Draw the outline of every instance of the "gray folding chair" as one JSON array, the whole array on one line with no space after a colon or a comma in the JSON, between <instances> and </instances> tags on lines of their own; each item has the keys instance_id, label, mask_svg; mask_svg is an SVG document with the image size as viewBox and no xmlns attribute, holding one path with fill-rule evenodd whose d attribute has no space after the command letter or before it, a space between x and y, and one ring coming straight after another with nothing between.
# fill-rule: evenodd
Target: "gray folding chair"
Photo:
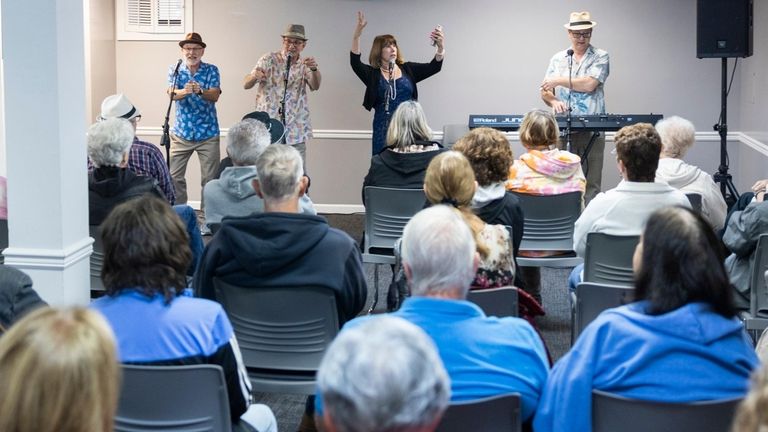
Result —
<instances>
[{"instance_id":1,"label":"gray folding chair","mask_svg":"<svg viewBox=\"0 0 768 432\"><path fill-rule=\"evenodd\" d=\"M576 300L572 323L572 344L587 325L597 317L604 310L630 303L634 300L634 287L618 286L594 283L592 282L582 282L576 286Z\"/></svg>"},{"instance_id":2,"label":"gray folding chair","mask_svg":"<svg viewBox=\"0 0 768 432\"><path fill-rule=\"evenodd\" d=\"M463 402L454 402L449 406L436 430L440 432L465 432L469 431L480 432L519 432L521 428L521 402L520 395L516 393L495 396L473 401Z\"/></svg>"},{"instance_id":3,"label":"gray folding chair","mask_svg":"<svg viewBox=\"0 0 768 432\"><path fill-rule=\"evenodd\" d=\"M754 260L751 265L750 282L750 308L748 316L745 320L745 326L748 331L761 331L768 327L768 282L765 278L765 275L768 270L768 234L762 234L758 239L756 248L754 252Z\"/></svg>"},{"instance_id":4,"label":"gray folding chair","mask_svg":"<svg viewBox=\"0 0 768 432\"><path fill-rule=\"evenodd\" d=\"M104 250L103 243L100 232L100 227L97 225L91 225L89 228L89 234L94 240L93 247L93 251L90 258L90 289L92 293L106 290L105 289L101 276L101 270L103 265L104 255Z\"/></svg>"},{"instance_id":5,"label":"gray folding chair","mask_svg":"<svg viewBox=\"0 0 768 432\"><path fill-rule=\"evenodd\" d=\"M444 148L451 149L456 142L470 131L468 125L469 124L447 124L443 126L443 133L442 144Z\"/></svg>"},{"instance_id":6,"label":"gray folding chair","mask_svg":"<svg viewBox=\"0 0 768 432\"><path fill-rule=\"evenodd\" d=\"M620 431L625 432L644 432L648 431L661 432L725 432L730 431L732 420L737 406L742 398L693 402L689 403L669 403L631 399L613 394L593 389L592 396L592 432Z\"/></svg>"},{"instance_id":7,"label":"gray folding chair","mask_svg":"<svg viewBox=\"0 0 768 432\"><path fill-rule=\"evenodd\" d=\"M223 306L232 324L254 391L269 393L313 394L315 390L315 375L326 349L339 330L339 321L334 292L327 287L249 287L232 285L214 277L215 297Z\"/></svg>"},{"instance_id":8,"label":"gray folding chair","mask_svg":"<svg viewBox=\"0 0 768 432\"><path fill-rule=\"evenodd\" d=\"M582 197L580 192L572 192L564 194L547 196L516 193L520 201L524 216L524 232L519 251L548 251L571 252L563 256L533 257L518 256L517 261L519 266L542 267L573 267L583 262L582 258L576 256L573 252L573 241L574 225L580 214Z\"/></svg>"},{"instance_id":9,"label":"gray folding chair","mask_svg":"<svg viewBox=\"0 0 768 432\"><path fill-rule=\"evenodd\" d=\"M634 252L639 240L639 236L618 236L594 232L587 235L584 263L584 281L621 286L634 286L632 263Z\"/></svg>"},{"instance_id":10,"label":"gray folding chair","mask_svg":"<svg viewBox=\"0 0 768 432\"><path fill-rule=\"evenodd\" d=\"M518 317L518 292L516 287L509 286L477 290L470 290L466 299L476 304L484 311L487 316L507 317L509 316Z\"/></svg>"},{"instance_id":11,"label":"gray folding chair","mask_svg":"<svg viewBox=\"0 0 768 432\"><path fill-rule=\"evenodd\" d=\"M114 427L115 432L192 431L228 432L232 430L226 384L221 366L215 365L150 366L123 365L122 387Z\"/></svg>"},{"instance_id":12,"label":"gray folding chair","mask_svg":"<svg viewBox=\"0 0 768 432\"><path fill-rule=\"evenodd\" d=\"M372 312L377 304L379 293L379 265L384 264L395 265L395 259L393 250L395 241L400 238L407 222L419 211L425 207L426 199L423 189L407 189L389 188L368 186L364 188L365 206L365 225L364 244L362 258L362 262L374 264L374 298L368 312Z\"/></svg>"},{"instance_id":13,"label":"gray folding chair","mask_svg":"<svg viewBox=\"0 0 768 432\"><path fill-rule=\"evenodd\" d=\"M0 219L0 264L4 264L4 258L3 251L9 246L9 242L8 223L7 219Z\"/></svg>"},{"instance_id":14,"label":"gray folding chair","mask_svg":"<svg viewBox=\"0 0 768 432\"><path fill-rule=\"evenodd\" d=\"M701 213L702 209L702 195L698 193L687 193L684 195L686 195L691 205L691 208L698 213Z\"/></svg>"}]
</instances>

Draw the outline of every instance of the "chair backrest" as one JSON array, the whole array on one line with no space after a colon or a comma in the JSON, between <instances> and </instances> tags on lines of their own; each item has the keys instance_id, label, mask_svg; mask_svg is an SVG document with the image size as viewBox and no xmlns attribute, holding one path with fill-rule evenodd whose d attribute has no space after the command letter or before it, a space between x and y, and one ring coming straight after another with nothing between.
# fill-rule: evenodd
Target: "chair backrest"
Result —
<instances>
[{"instance_id":1,"label":"chair backrest","mask_svg":"<svg viewBox=\"0 0 768 432\"><path fill-rule=\"evenodd\" d=\"M208 226L211 231L211 233L215 235L221 228L222 224L223 223L220 222L216 223L212 223L208 224Z\"/></svg>"},{"instance_id":2,"label":"chair backrest","mask_svg":"<svg viewBox=\"0 0 768 432\"><path fill-rule=\"evenodd\" d=\"M90 258L90 281L91 291L104 291L105 289L101 277L101 273L104 257L104 250L102 238L100 232L100 227L97 225L91 225L89 228L89 234L94 240L93 247L93 251Z\"/></svg>"},{"instance_id":3,"label":"chair backrest","mask_svg":"<svg viewBox=\"0 0 768 432\"><path fill-rule=\"evenodd\" d=\"M437 432L465 432L469 431L488 432L517 432L521 430L521 401L519 393L495 396L473 401L451 403L437 428Z\"/></svg>"},{"instance_id":4,"label":"chair backrest","mask_svg":"<svg viewBox=\"0 0 768 432\"><path fill-rule=\"evenodd\" d=\"M468 125L469 124L447 124L443 126L443 133L442 144L445 148L449 149L453 147L456 142L470 131Z\"/></svg>"},{"instance_id":5,"label":"chair backrest","mask_svg":"<svg viewBox=\"0 0 768 432\"><path fill-rule=\"evenodd\" d=\"M587 235L584 265L584 281L623 286L634 286L632 263L633 254L639 241L639 236L618 236L594 232Z\"/></svg>"},{"instance_id":6,"label":"chair backrest","mask_svg":"<svg viewBox=\"0 0 768 432\"><path fill-rule=\"evenodd\" d=\"M149 366L123 365L122 389L120 395L114 430L118 432L167 431L193 431L230 432L231 426L227 390L222 369L217 365Z\"/></svg>"},{"instance_id":7,"label":"chair backrest","mask_svg":"<svg viewBox=\"0 0 768 432\"><path fill-rule=\"evenodd\" d=\"M247 369L255 391L272 392L278 388L286 393L313 393L315 375L327 347L339 331L339 323L335 295L331 289L324 287L249 287L230 284L214 277L214 285L217 299L223 306L232 324ZM265 379L266 374L275 379ZM293 384L287 382L296 377Z\"/></svg>"},{"instance_id":8,"label":"chair backrest","mask_svg":"<svg viewBox=\"0 0 768 432\"><path fill-rule=\"evenodd\" d=\"M635 400L593 389L592 396L592 432L618 431L627 432L652 431L657 432L726 432L730 429L735 410L741 398L683 403L669 403Z\"/></svg>"},{"instance_id":9,"label":"chair backrest","mask_svg":"<svg viewBox=\"0 0 768 432\"><path fill-rule=\"evenodd\" d=\"M373 248L392 249L396 240L401 237L404 228L408 221L419 211L424 208L426 198L423 189L403 189L368 186L364 188L366 216L365 215L365 230L364 253L368 253Z\"/></svg>"},{"instance_id":10,"label":"chair backrest","mask_svg":"<svg viewBox=\"0 0 768 432\"><path fill-rule=\"evenodd\" d=\"M476 304L489 316L505 317L509 316L518 317L518 292L516 287L509 286L477 290L470 290L466 299Z\"/></svg>"},{"instance_id":11,"label":"chair backrest","mask_svg":"<svg viewBox=\"0 0 768 432\"><path fill-rule=\"evenodd\" d=\"M754 254L754 261L752 264L750 280L750 309L753 317L768 314L768 283L765 279L765 275L768 270L768 234L762 234L758 239L757 245Z\"/></svg>"},{"instance_id":12,"label":"chair backrest","mask_svg":"<svg viewBox=\"0 0 768 432\"><path fill-rule=\"evenodd\" d=\"M554 195L534 195L517 193L524 216L524 232L519 250L554 251L573 251L573 241L574 225L581 212L581 192L571 192L566 194Z\"/></svg>"},{"instance_id":13,"label":"chair backrest","mask_svg":"<svg viewBox=\"0 0 768 432\"><path fill-rule=\"evenodd\" d=\"M684 194L686 195L691 205L691 208L695 211L699 213L701 213L702 209L702 195L698 193L688 193Z\"/></svg>"},{"instance_id":14,"label":"chair backrest","mask_svg":"<svg viewBox=\"0 0 768 432\"><path fill-rule=\"evenodd\" d=\"M575 294L576 300L573 334L574 341L584 328L600 314L604 310L630 303L634 300L634 287L619 286L602 284L590 282L583 282L577 285Z\"/></svg>"}]
</instances>

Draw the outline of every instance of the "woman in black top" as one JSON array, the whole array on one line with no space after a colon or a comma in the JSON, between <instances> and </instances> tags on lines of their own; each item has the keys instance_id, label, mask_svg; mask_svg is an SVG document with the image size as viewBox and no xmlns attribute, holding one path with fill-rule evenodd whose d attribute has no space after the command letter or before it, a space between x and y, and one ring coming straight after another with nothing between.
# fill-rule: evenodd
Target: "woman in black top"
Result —
<instances>
[{"instance_id":1,"label":"woman in black top","mask_svg":"<svg viewBox=\"0 0 768 432\"><path fill-rule=\"evenodd\" d=\"M429 34L437 49L433 59L428 63L405 62L394 37L390 34L375 36L369 57L369 66L362 63L359 45L361 33L367 24L363 12L358 12L358 21L354 32L350 58L350 63L354 72L366 86L366 90L363 105L369 111L373 108L375 112L373 122L373 155L384 149L387 130L391 116L402 101L418 100L418 91L416 83L433 75L441 70L444 53L444 37L442 29L438 26Z\"/></svg>"}]
</instances>

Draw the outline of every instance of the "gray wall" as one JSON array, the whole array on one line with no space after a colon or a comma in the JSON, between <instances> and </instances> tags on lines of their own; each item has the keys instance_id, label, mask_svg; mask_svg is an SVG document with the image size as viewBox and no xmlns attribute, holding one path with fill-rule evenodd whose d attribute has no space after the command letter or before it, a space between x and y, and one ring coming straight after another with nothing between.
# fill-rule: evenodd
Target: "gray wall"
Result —
<instances>
[{"instance_id":1,"label":"gray wall","mask_svg":"<svg viewBox=\"0 0 768 432\"><path fill-rule=\"evenodd\" d=\"M316 137L309 146L308 167L313 180L312 199L321 204L360 204L359 188L369 163L370 144L364 131L369 130L372 115L361 107L364 87L348 67L348 53L357 9L365 12L369 23L360 42L365 59L374 35L393 32L408 60L428 61L434 52L426 37L433 26L442 24L446 33L446 58L443 72L419 84L420 99L436 132L448 123L466 123L468 113L521 113L543 105L537 91L551 54L569 45L563 25L574 8L591 11L597 23L592 43L611 52L611 74L605 86L608 112L677 114L691 119L700 131L711 131L720 110L720 60L696 58L696 2L692 0L647 0L631 2L584 0L577 5L569 1L429 0L281 0L195 0L194 26L208 44L205 60L220 66L223 92L218 107L221 126L227 128L252 108L254 93L242 89L241 80L262 53L280 48L280 34L288 22L304 23L310 40L303 54L317 56L323 76L322 88L309 96ZM143 110L142 132L156 143L166 104L164 93L167 67L181 55L175 42L116 42L116 90L126 93ZM766 0L755 1L755 56L740 61L729 102L729 129L768 132L765 126L768 56L765 52L766 30L759 25L768 21ZM194 162L187 173L190 186L198 183L199 171ZM190 200L197 200L200 192L190 187ZM716 167L717 159L702 164L704 168ZM716 141L700 144L715 147ZM95 101L106 95L93 94Z\"/></svg>"}]
</instances>

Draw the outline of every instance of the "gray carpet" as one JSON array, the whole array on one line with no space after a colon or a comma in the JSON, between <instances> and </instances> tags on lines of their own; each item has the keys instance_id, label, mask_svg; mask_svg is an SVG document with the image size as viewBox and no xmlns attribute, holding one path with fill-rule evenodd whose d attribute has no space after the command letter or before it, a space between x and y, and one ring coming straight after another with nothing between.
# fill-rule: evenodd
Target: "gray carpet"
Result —
<instances>
[{"instance_id":1,"label":"gray carpet","mask_svg":"<svg viewBox=\"0 0 768 432\"><path fill-rule=\"evenodd\" d=\"M537 323L552 357L555 361L568 351L570 344L570 307L567 292L567 279L570 269L555 269L545 268L541 270L542 284L542 294L546 316L538 318ZM304 411L306 396L302 395L254 393L255 402L266 404L271 407L277 418L279 429L283 431L297 431ZM346 215L324 214L331 226L345 231L357 241L361 240L364 224L364 214ZM384 312L386 308L386 290L391 279L391 272L388 265L380 265L379 270L379 301L374 313ZM374 298L374 264L364 264L369 288L368 302L363 312L367 311Z\"/></svg>"}]
</instances>

